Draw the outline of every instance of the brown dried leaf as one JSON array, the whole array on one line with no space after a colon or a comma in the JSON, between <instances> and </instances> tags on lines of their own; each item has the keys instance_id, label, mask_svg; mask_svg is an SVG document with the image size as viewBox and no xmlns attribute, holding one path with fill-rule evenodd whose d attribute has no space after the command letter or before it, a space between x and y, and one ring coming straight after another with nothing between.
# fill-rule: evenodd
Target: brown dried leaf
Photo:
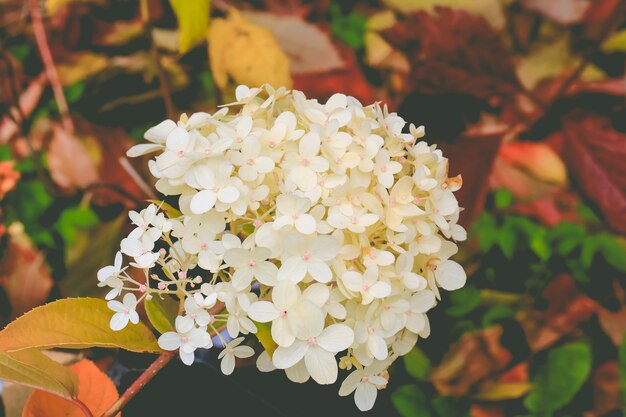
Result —
<instances>
[{"instance_id":1,"label":"brown dried leaf","mask_svg":"<svg viewBox=\"0 0 626 417\"><path fill-rule=\"evenodd\" d=\"M542 0L521 0L522 5L529 10L535 11L540 13L560 24L567 25L578 23L582 21L591 5L590 0L552 0L548 1Z\"/></svg>"},{"instance_id":2,"label":"brown dried leaf","mask_svg":"<svg viewBox=\"0 0 626 417\"><path fill-rule=\"evenodd\" d=\"M609 412L617 409L621 407L622 402L620 394L620 383L619 366L617 361L610 361L598 366L593 372L591 379L593 386L594 410L584 414L585 417L599 417L605 415Z\"/></svg>"},{"instance_id":3,"label":"brown dried leaf","mask_svg":"<svg viewBox=\"0 0 626 417\"><path fill-rule=\"evenodd\" d=\"M616 312L613 312L603 308L598 310L598 319L602 328L616 346L620 346L626 333L626 309L622 309Z\"/></svg>"},{"instance_id":4,"label":"brown dried leaf","mask_svg":"<svg viewBox=\"0 0 626 417\"><path fill-rule=\"evenodd\" d=\"M487 99L513 93L519 88L510 54L502 41L501 37L486 21L483 17L473 15L463 10L437 7L434 14L421 11L400 19L395 26L382 32L383 37L393 46L406 52L412 64L412 87L427 94L461 93Z\"/></svg>"},{"instance_id":5,"label":"brown dried leaf","mask_svg":"<svg viewBox=\"0 0 626 417\"><path fill-rule=\"evenodd\" d=\"M500 345L500 338L503 331L501 326L495 326L485 329L465 334L447 353L440 364L431 372L431 381L440 394L458 396L467 394L471 388L480 382L502 371L512 358L511 353Z\"/></svg>"},{"instance_id":6,"label":"brown dried leaf","mask_svg":"<svg viewBox=\"0 0 626 417\"><path fill-rule=\"evenodd\" d=\"M57 124L51 124L52 136L47 153L50 172L53 180L61 187L67 189L84 188L89 185L98 181L99 177L96 164L93 159L84 141L82 141L77 137L70 134Z\"/></svg>"}]
</instances>

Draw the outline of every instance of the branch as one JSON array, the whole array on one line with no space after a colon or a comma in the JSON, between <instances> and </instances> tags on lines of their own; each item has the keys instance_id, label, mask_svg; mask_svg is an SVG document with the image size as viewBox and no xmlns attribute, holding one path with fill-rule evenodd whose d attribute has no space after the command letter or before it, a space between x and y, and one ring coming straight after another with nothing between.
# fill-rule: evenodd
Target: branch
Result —
<instances>
[{"instance_id":1,"label":"branch","mask_svg":"<svg viewBox=\"0 0 626 417\"><path fill-rule=\"evenodd\" d=\"M78 407L85 416L86 417L94 417L92 413L88 407L82 401L77 398L73 399L71 399L71 402Z\"/></svg>"},{"instance_id":2,"label":"branch","mask_svg":"<svg viewBox=\"0 0 626 417\"><path fill-rule=\"evenodd\" d=\"M43 62L47 77L51 85L55 99L57 103L61 117L62 123L65 129L68 133L73 134L75 130L73 122L69 114L69 108L63 92L63 88L59 77L49 45L42 18L39 1L37 0L28 0L34 33L39 52Z\"/></svg>"},{"instance_id":3,"label":"branch","mask_svg":"<svg viewBox=\"0 0 626 417\"><path fill-rule=\"evenodd\" d=\"M177 351L164 351L133 383L120 397L101 417L115 417L127 403L152 379L175 355Z\"/></svg>"},{"instance_id":4,"label":"branch","mask_svg":"<svg viewBox=\"0 0 626 417\"><path fill-rule=\"evenodd\" d=\"M164 103L166 110L167 118L174 120L178 119L176 110L172 98L171 90L164 70L161 64L160 58L156 44L152 35L152 25L150 20L148 0L141 0L140 6L141 18L144 25L145 34L149 38L150 46L150 53L154 62L159 83L159 87Z\"/></svg>"}]
</instances>

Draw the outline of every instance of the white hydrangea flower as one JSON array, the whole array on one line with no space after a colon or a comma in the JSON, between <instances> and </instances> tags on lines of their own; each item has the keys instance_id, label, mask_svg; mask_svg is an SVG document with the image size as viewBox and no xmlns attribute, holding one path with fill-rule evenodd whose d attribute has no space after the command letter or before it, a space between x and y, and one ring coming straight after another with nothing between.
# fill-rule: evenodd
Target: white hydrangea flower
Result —
<instances>
[{"instance_id":1,"label":"white hydrangea flower","mask_svg":"<svg viewBox=\"0 0 626 417\"><path fill-rule=\"evenodd\" d=\"M339 374L336 356L341 352L342 368L355 368L342 385L340 395L355 393L355 402L360 410L373 408L377 391L387 385L389 365L432 331L427 315L442 297L441 289L451 291L461 288L467 279L463 267L451 259L467 232L458 224L460 209L453 193L462 185L460 177L448 178L448 161L437 148L422 141L424 127L407 126L401 117L376 103L365 107L353 97L335 93L325 104L305 97L303 93L265 85L257 89L239 85L235 92L236 100L212 114L201 112L160 123L145 133L146 142L129 149L128 157L155 153L147 165L157 180L156 187L180 212L164 210L157 203L128 214L135 228L122 241L114 263L98 271L98 286L111 288L105 298L110 300L126 292L122 301L109 301L114 313L110 326L120 328L139 319L134 307L146 297L174 297L180 302L175 331L161 334L158 345L167 350L178 350L183 363L192 364L194 349L211 347L211 339L225 329L233 339L220 354L223 373L232 373L236 359L253 355L252 349L242 344L245 335L261 331L267 351L261 352L256 364L263 372L282 368L290 380L299 383L312 379L321 384L334 383ZM146 279L140 281L121 264L124 253Z\"/></svg>"}]
</instances>

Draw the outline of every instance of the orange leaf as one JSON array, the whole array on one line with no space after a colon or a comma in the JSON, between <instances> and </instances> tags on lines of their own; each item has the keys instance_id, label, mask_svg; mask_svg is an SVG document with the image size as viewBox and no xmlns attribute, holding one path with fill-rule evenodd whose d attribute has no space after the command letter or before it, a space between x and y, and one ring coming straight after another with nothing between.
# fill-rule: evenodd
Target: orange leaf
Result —
<instances>
[{"instance_id":1,"label":"orange leaf","mask_svg":"<svg viewBox=\"0 0 626 417\"><path fill-rule=\"evenodd\" d=\"M94 416L103 414L118 399L119 395L113 382L91 361L85 359L68 367L77 375L79 383L78 399L88 407ZM25 405L22 417L84 417L84 414L77 405L69 400L60 397L43 391L37 390L32 393ZM122 417L120 412L117 417Z\"/></svg>"}]
</instances>

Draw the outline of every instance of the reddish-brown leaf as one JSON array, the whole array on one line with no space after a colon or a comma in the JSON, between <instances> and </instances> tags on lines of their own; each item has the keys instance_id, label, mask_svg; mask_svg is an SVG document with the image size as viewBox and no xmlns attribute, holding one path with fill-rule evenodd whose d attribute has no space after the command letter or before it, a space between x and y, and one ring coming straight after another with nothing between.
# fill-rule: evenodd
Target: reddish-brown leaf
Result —
<instances>
[{"instance_id":1,"label":"reddish-brown leaf","mask_svg":"<svg viewBox=\"0 0 626 417\"><path fill-rule=\"evenodd\" d=\"M78 399L86 405L95 417L101 415L120 397L113 382L91 361L85 359L68 367L77 375L79 383ZM76 404L68 400L46 392L37 390L29 397L24 408L22 417L84 417L84 413L80 410Z\"/></svg>"},{"instance_id":2,"label":"reddish-brown leaf","mask_svg":"<svg viewBox=\"0 0 626 417\"><path fill-rule=\"evenodd\" d=\"M501 407L490 405L473 404L470 408L470 415L473 417L505 417L506 415L504 409Z\"/></svg>"},{"instance_id":3,"label":"reddish-brown leaf","mask_svg":"<svg viewBox=\"0 0 626 417\"><path fill-rule=\"evenodd\" d=\"M360 67L353 50L342 44L336 44L337 49L345 65L343 69L311 74L293 74L292 78L293 80L294 88L302 91L308 96L323 100L338 92L354 96L362 102L368 104L372 102L376 99L374 92L370 84L366 79Z\"/></svg>"},{"instance_id":4,"label":"reddish-brown leaf","mask_svg":"<svg viewBox=\"0 0 626 417\"><path fill-rule=\"evenodd\" d=\"M620 396L620 383L619 366L617 361L610 361L598 366L593 372L591 380L593 387L594 409L587 413L585 413L585 417L597 417L605 415L609 412L618 409L622 404Z\"/></svg>"},{"instance_id":5,"label":"reddish-brown leaf","mask_svg":"<svg viewBox=\"0 0 626 417\"><path fill-rule=\"evenodd\" d=\"M470 389L487 378L495 375L505 367L512 359L511 353L499 344L503 329L499 326L494 326L486 329L465 334L447 353L440 364L431 372L431 380L440 394L458 396L467 394Z\"/></svg>"},{"instance_id":6,"label":"reddish-brown leaf","mask_svg":"<svg viewBox=\"0 0 626 417\"><path fill-rule=\"evenodd\" d=\"M590 8L592 3L588 0L553 0L549 1L541 0L522 0L521 4L528 9L542 14L558 23L565 25L573 24L581 22Z\"/></svg>"},{"instance_id":7,"label":"reddish-brown leaf","mask_svg":"<svg viewBox=\"0 0 626 417\"><path fill-rule=\"evenodd\" d=\"M511 57L500 36L483 17L471 14L463 10L437 7L434 14L422 11L406 16L397 22L395 26L382 32L383 37L392 45L407 52L412 65L412 87L425 94L463 93L486 99L512 93L518 89L518 85Z\"/></svg>"},{"instance_id":8,"label":"reddish-brown leaf","mask_svg":"<svg viewBox=\"0 0 626 417\"><path fill-rule=\"evenodd\" d=\"M455 195L459 201L459 205L464 208L460 217L460 224L466 226L481 213L488 192L489 184L489 179L494 161L501 143L501 137L484 137L471 139L460 139L452 144L440 144L439 146L449 161L449 177L461 174L463 179L463 186Z\"/></svg>"},{"instance_id":9,"label":"reddish-brown leaf","mask_svg":"<svg viewBox=\"0 0 626 417\"><path fill-rule=\"evenodd\" d=\"M596 302L578 290L571 276L562 273L554 279L544 290L543 297L548 303L548 308L544 311L522 311L520 321L525 330L531 350L536 351L546 349L567 334L572 333L579 324L589 319L598 308Z\"/></svg>"},{"instance_id":10,"label":"reddish-brown leaf","mask_svg":"<svg viewBox=\"0 0 626 417\"><path fill-rule=\"evenodd\" d=\"M45 302L52 287L53 281L43 253L39 252L32 244L25 235L21 234L17 236L13 234L0 264L0 282L7 294L11 308L12 316L15 317Z\"/></svg>"},{"instance_id":11,"label":"reddish-brown leaf","mask_svg":"<svg viewBox=\"0 0 626 417\"><path fill-rule=\"evenodd\" d=\"M613 129L608 118L597 116L588 116L584 117L570 117L564 121L562 156L568 167L571 174L577 181L587 196L595 202L604 215L608 224L618 231L626 234L626 162L626 135Z\"/></svg>"},{"instance_id":12,"label":"reddish-brown leaf","mask_svg":"<svg viewBox=\"0 0 626 417\"><path fill-rule=\"evenodd\" d=\"M599 322L602 328L616 346L620 346L626 333L626 309L622 309L616 312L613 312L603 308L600 308L597 313Z\"/></svg>"}]
</instances>

